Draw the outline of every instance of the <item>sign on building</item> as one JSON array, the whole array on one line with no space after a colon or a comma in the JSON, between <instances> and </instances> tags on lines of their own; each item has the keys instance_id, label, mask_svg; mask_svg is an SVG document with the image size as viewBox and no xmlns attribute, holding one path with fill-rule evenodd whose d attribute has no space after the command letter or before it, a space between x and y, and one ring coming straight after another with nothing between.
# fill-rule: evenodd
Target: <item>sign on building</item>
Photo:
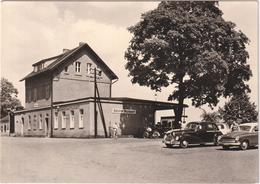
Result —
<instances>
[{"instance_id":1,"label":"sign on building","mask_svg":"<svg viewBox=\"0 0 260 184\"><path fill-rule=\"evenodd\" d=\"M136 110L134 109L125 109L113 108L112 111L112 113L119 114L136 114Z\"/></svg>"}]
</instances>

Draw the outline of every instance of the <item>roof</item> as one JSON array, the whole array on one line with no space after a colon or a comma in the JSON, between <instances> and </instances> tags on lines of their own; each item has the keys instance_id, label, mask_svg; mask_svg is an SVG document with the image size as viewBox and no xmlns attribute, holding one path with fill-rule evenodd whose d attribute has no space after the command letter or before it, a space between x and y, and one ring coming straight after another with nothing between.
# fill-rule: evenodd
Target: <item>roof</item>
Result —
<instances>
[{"instance_id":1,"label":"roof","mask_svg":"<svg viewBox=\"0 0 260 184\"><path fill-rule=\"evenodd\" d=\"M257 123L243 123L239 125L240 127L240 125L245 126L255 126L259 124Z\"/></svg>"},{"instance_id":2,"label":"roof","mask_svg":"<svg viewBox=\"0 0 260 184\"><path fill-rule=\"evenodd\" d=\"M9 120L9 116L8 115L0 119L1 124L2 123L10 121Z\"/></svg>"},{"instance_id":3,"label":"roof","mask_svg":"<svg viewBox=\"0 0 260 184\"><path fill-rule=\"evenodd\" d=\"M80 51L84 49L88 51L95 59L104 69L112 79L118 79L117 75L108 67L105 63L94 51L87 43L82 43L77 47L66 52L62 54L48 58L41 60L33 64L32 66L35 66L41 63L47 62L48 61L52 61L47 67L41 70L36 72L34 71L30 73L22 79L19 81L22 81L32 77L37 76L44 73L53 71L57 68L62 64L72 57L73 57L73 55Z\"/></svg>"},{"instance_id":4,"label":"roof","mask_svg":"<svg viewBox=\"0 0 260 184\"><path fill-rule=\"evenodd\" d=\"M106 102L109 103L123 102L130 103L138 103L147 104L151 104L155 105L157 110L172 109L178 106L178 104L170 102L155 101L151 100L146 100L133 98L123 97L112 97L110 98L102 97L99 99L103 102L102 103ZM84 98L67 101L64 101L54 102L54 105L59 105L75 103L81 102L94 100L94 98L92 97L87 97L89 98ZM183 107L188 107L188 105L184 104Z\"/></svg>"}]
</instances>

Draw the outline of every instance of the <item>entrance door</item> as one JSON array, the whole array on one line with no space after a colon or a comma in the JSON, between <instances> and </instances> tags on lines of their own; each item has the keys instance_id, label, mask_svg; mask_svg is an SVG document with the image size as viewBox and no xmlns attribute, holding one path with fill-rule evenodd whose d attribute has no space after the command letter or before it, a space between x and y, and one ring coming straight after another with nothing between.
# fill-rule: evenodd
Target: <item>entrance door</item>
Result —
<instances>
[{"instance_id":1,"label":"entrance door","mask_svg":"<svg viewBox=\"0 0 260 184\"><path fill-rule=\"evenodd\" d=\"M21 126L21 130L20 133L21 131L21 136L25 135L24 134L24 118L22 118L21 124L20 128Z\"/></svg>"},{"instance_id":2,"label":"entrance door","mask_svg":"<svg viewBox=\"0 0 260 184\"><path fill-rule=\"evenodd\" d=\"M49 118L45 118L45 135L47 138L49 134L49 130L48 132L49 128Z\"/></svg>"}]
</instances>

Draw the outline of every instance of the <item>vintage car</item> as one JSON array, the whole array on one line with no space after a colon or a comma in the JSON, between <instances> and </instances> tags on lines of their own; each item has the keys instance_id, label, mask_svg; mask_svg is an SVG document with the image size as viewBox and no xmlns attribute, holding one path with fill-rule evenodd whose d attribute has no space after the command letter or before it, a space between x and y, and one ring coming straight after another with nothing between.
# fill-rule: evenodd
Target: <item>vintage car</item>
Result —
<instances>
[{"instance_id":1,"label":"vintage car","mask_svg":"<svg viewBox=\"0 0 260 184\"><path fill-rule=\"evenodd\" d=\"M174 129L167 132L166 133L163 139L163 143L168 147L172 147L174 145L178 145L183 148L187 148L190 144L198 144L203 145L208 143L212 143L216 145L218 143L218 139L223 135L215 123L207 122L189 122L183 130L174 130Z\"/></svg>"},{"instance_id":2,"label":"vintage car","mask_svg":"<svg viewBox=\"0 0 260 184\"><path fill-rule=\"evenodd\" d=\"M243 150L245 150L252 146L257 146L258 144L258 124L256 123L245 123L240 125L239 125L238 129L227 134L222 136L219 140L218 142L223 148L224 149L228 149L231 147L238 147Z\"/></svg>"},{"instance_id":3,"label":"vintage car","mask_svg":"<svg viewBox=\"0 0 260 184\"><path fill-rule=\"evenodd\" d=\"M229 124L223 123L218 123L216 124L218 128L222 133L222 134L226 134L230 132L231 132L231 130L228 125Z\"/></svg>"}]
</instances>

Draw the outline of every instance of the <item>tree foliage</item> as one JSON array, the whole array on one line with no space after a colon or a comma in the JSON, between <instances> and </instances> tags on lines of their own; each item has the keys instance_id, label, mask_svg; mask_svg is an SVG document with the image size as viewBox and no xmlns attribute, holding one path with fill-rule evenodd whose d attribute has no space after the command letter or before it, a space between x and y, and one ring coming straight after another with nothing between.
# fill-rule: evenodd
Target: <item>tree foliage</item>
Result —
<instances>
[{"instance_id":1,"label":"tree foliage","mask_svg":"<svg viewBox=\"0 0 260 184\"><path fill-rule=\"evenodd\" d=\"M225 103L224 107L223 108L219 108L219 112L224 121L230 124L230 123L235 122L239 124L241 123L256 122L258 118L258 112L257 112L255 103L250 102L250 98L249 98L248 94L243 93L239 95L237 95L232 97L229 102Z\"/></svg>"},{"instance_id":2,"label":"tree foliage","mask_svg":"<svg viewBox=\"0 0 260 184\"><path fill-rule=\"evenodd\" d=\"M6 79L5 78L1 78L1 113L1 117L3 117L7 115L8 113L8 109L13 109L22 108L21 103L19 99L17 99L18 91L13 85L13 84Z\"/></svg>"},{"instance_id":3,"label":"tree foliage","mask_svg":"<svg viewBox=\"0 0 260 184\"><path fill-rule=\"evenodd\" d=\"M219 123L221 119L221 117L219 113L220 112L213 112L209 113L205 111L204 111L202 115L201 114L202 120L203 121L210 122Z\"/></svg>"},{"instance_id":4,"label":"tree foliage","mask_svg":"<svg viewBox=\"0 0 260 184\"><path fill-rule=\"evenodd\" d=\"M222 12L218 7L217 2L209 1L202 2L202 1L164 1L159 4L157 8L142 15L140 22L128 29L133 35L125 55L127 62L125 66L129 73L132 83L137 83L142 86L148 86L153 90L160 91L164 87L172 86L173 92L169 96L168 100L178 100L179 107L176 111L176 121L179 121L183 110L182 106L185 99L191 99L194 106L198 107L204 104L214 107L218 104L220 95L225 97L250 91L249 86L244 82L249 80L252 74L249 66L247 62L249 55L245 47L250 41L241 31L237 31L235 24L222 18Z\"/></svg>"}]
</instances>

